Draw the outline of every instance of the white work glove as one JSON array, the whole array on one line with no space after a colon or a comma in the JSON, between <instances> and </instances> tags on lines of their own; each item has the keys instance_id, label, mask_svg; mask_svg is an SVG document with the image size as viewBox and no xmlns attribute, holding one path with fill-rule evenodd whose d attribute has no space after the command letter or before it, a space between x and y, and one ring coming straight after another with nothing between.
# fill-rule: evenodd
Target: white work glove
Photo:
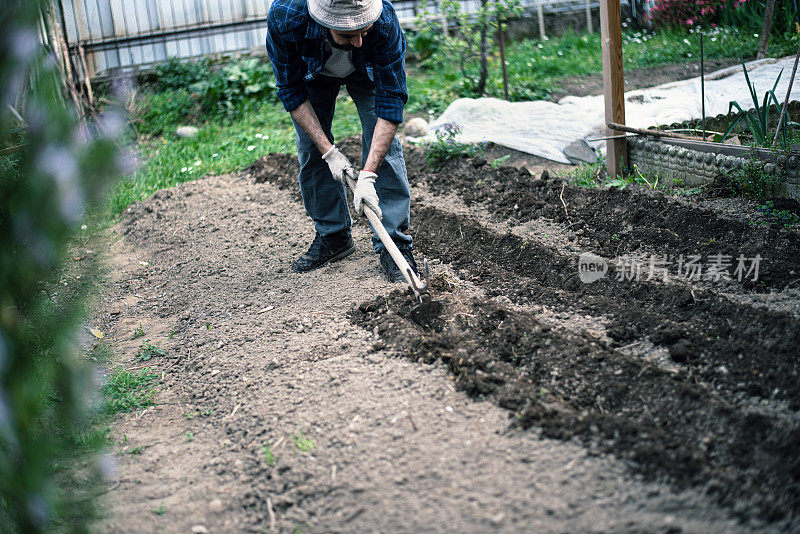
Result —
<instances>
[{"instance_id":1,"label":"white work glove","mask_svg":"<svg viewBox=\"0 0 800 534\"><path fill-rule=\"evenodd\" d=\"M353 167L345 155L340 152L334 144L322 157L322 158L328 165L334 179L346 185L347 185L345 176L349 176L351 179L355 179L355 172Z\"/></svg>"},{"instance_id":2,"label":"white work glove","mask_svg":"<svg viewBox=\"0 0 800 534\"><path fill-rule=\"evenodd\" d=\"M379 207L379 199L374 184L378 175L370 171L363 170L359 172L357 183L354 190L354 203L356 211L362 216L364 213L364 205L368 206L375 212L379 219L382 219L382 213Z\"/></svg>"}]
</instances>

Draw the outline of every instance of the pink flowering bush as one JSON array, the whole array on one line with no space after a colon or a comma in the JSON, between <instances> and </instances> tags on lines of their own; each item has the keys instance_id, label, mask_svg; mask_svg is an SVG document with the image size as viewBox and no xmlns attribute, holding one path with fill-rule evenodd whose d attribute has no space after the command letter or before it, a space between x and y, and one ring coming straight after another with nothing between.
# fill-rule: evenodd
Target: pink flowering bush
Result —
<instances>
[{"instance_id":1,"label":"pink flowering bush","mask_svg":"<svg viewBox=\"0 0 800 534\"><path fill-rule=\"evenodd\" d=\"M654 27L677 27L690 28L698 26L707 27L717 21L726 4L726 0L656 0L649 17ZM749 0L734 0L735 8Z\"/></svg>"}]
</instances>

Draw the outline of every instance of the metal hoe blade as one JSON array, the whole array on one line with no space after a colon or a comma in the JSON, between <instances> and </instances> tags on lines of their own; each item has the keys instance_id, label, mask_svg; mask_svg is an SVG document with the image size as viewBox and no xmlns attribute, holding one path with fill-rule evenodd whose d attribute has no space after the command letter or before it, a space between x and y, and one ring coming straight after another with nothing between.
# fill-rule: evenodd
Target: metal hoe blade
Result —
<instances>
[{"instance_id":1,"label":"metal hoe blade","mask_svg":"<svg viewBox=\"0 0 800 534\"><path fill-rule=\"evenodd\" d=\"M423 267L425 279L423 284L417 286L417 282L418 278L414 276L412 269L410 267L407 269L406 278L409 282L413 290L422 304L424 294L429 294L430 280L430 276L428 260L423 257Z\"/></svg>"}]
</instances>

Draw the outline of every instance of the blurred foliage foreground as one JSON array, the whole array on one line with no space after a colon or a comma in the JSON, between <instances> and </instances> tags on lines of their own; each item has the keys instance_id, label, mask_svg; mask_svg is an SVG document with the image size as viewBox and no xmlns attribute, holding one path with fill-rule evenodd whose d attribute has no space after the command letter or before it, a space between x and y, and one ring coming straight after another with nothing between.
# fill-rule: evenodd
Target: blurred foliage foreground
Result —
<instances>
[{"instance_id":1,"label":"blurred foliage foreground","mask_svg":"<svg viewBox=\"0 0 800 534\"><path fill-rule=\"evenodd\" d=\"M67 248L81 228L87 209L94 205L124 158L116 143L126 119L112 107L90 124L80 119L66 96L58 61L39 32L51 19L45 11L52 3L36 0L7 0L0 12L0 255L0 532L86 531L93 511L91 482L97 478L99 463L86 447L85 432L92 416L91 405L96 396L91 371L79 349L87 296L96 267L91 258L66 261Z\"/></svg>"}]
</instances>

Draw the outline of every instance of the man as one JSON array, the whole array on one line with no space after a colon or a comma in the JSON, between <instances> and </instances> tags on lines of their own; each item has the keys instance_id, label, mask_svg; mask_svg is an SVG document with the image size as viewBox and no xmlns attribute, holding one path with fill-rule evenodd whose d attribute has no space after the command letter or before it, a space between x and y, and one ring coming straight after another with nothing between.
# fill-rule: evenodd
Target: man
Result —
<instances>
[{"instance_id":1,"label":"man","mask_svg":"<svg viewBox=\"0 0 800 534\"><path fill-rule=\"evenodd\" d=\"M412 239L407 233L410 215L410 192L401 144L395 135L407 98L404 57L406 45L395 11L387 0L274 0L268 14L267 50L276 76L279 98L293 119L300 166L299 181L306 211L315 223L316 236L308 251L293 263L293 271L304 273L349 256L355 249L350 231L352 221L347 203L346 177L356 178L352 163L335 147L331 130L336 98L341 86L345 86L357 108L362 126L362 166L354 192L354 207L362 216L365 204L377 213L391 237L413 269L418 270L412 254ZM403 281L404 277L376 235L372 237L373 252L379 254L381 268L390 281Z\"/></svg>"}]
</instances>

